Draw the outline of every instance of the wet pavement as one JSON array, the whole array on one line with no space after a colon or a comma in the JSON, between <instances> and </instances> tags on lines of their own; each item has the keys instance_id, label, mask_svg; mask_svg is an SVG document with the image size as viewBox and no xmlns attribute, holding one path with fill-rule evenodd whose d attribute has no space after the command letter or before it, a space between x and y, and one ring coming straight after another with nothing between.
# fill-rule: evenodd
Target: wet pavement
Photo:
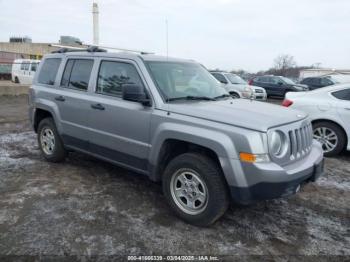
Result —
<instances>
[{"instance_id":1,"label":"wet pavement","mask_svg":"<svg viewBox=\"0 0 350 262\"><path fill-rule=\"evenodd\" d=\"M166 204L159 184L151 182L145 177L79 153L70 153L65 163L53 164L45 161L39 151L35 134L30 129L27 118L27 96L0 97L0 255L7 255L106 255L199 255L203 254L222 255L233 255L237 260L247 255L282 255L286 256L305 255L318 255L307 258L311 261L320 261L320 255L336 255L344 257L330 257L334 259L346 259L350 254L350 153L345 153L338 157L326 159L326 174L316 183L309 184L303 187L300 193L287 199L280 199L258 203L248 207L238 207L232 206L222 219L209 228L200 228L189 225L176 218Z\"/></svg>"}]
</instances>

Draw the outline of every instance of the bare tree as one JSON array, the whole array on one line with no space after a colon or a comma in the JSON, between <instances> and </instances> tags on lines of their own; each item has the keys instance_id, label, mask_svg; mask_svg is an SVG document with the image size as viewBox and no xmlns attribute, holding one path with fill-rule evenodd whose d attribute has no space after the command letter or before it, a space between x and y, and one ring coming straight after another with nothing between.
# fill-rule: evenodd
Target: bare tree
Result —
<instances>
[{"instance_id":1,"label":"bare tree","mask_svg":"<svg viewBox=\"0 0 350 262\"><path fill-rule=\"evenodd\" d=\"M296 65L296 63L293 56L287 54L283 54L281 55L280 55L274 59L274 68L280 75L285 76L289 70L290 69L295 67Z\"/></svg>"}]
</instances>

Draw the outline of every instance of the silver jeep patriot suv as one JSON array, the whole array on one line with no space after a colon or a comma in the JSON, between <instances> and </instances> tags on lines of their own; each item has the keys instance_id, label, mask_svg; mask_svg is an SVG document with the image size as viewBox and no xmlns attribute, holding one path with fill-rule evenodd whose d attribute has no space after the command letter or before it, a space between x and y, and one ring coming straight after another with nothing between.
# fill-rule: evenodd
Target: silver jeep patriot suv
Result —
<instances>
[{"instance_id":1,"label":"silver jeep patriot suv","mask_svg":"<svg viewBox=\"0 0 350 262\"><path fill-rule=\"evenodd\" d=\"M145 175L154 181L161 181L166 200L177 215L189 223L200 226L210 225L224 214L230 202L246 205L259 200L278 198L296 193L302 184L316 180L323 172L323 155L321 145L313 139L310 121L304 113L275 105L254 101L232 98L212 75L201 65L193 61L156 56L151 54L109 53L96 47L81 51L62 49L43 58L30 90L30 117L33 128L38 135L38 142L44 157L49 161L62 162L70 151L79 151Z\"/></svg>"}]
</instances>

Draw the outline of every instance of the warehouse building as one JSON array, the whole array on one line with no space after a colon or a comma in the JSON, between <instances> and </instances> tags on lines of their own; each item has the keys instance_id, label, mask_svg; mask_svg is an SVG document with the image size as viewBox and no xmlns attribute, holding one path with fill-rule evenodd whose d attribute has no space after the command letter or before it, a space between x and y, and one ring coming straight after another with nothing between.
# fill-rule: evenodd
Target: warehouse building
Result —
<instances>
[{"instance_id":1,"label":"warehouse building","mask_svg":"<svg viewBox=\"0 0 350 262\"><path fill-rule=\"evenodd\" d=\"M75 37L69 36L61 36L59 43L33 43L30 37L24 36L26 37L10 37L9 42L0 42L0 79L10 79L11 69L15 59L32 59L41 60L42 56L60 48L51 46L53 44L59 44L64 45L84 47L79 39Z\"/></svg>"}]
</instances>

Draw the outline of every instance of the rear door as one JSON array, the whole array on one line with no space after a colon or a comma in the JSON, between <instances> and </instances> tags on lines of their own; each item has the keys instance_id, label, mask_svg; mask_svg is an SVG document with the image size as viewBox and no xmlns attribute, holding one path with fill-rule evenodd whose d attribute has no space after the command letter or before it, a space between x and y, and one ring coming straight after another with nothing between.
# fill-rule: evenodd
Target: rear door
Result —
<instances>
[{"instance_id":1,"label":"rear door","mask_svg":"<svg viewBox=\"0 0 350 262\"><path fill-rule=\"evenodd\" d=\"M69 57L66 61L60 84L60 92L55 95L55 101L58 106L62 123L63 134L62 136L65 143L70 146L85 150L88 150L88 138L89 134L88 127L88 115L90 111L90 96L88 93L88 89L90 84L91 74L94 64L94 60L90 58L76 57Z\"/></svg>"},{"instance_id":2,"label":"rear door","mask_svg":"<svg viewBox=\"0 0 350 262\"><path fill-rule=\"evenodd\" d=\"M30 72L30 61L28 60L23 60L21 64L21 68L20 73L18 76L19 82L22 84L26 85L31 84L29 72Z\"/></svg>"},{"instance_id":3,"label":"rear door","mask_svg":"<svg viewBox=\"0 0 350 262\"><path fill-rule=\"evenodd\" d=\"M275 93L275 91L272 85L271 84L270 77L264 76L263 77L259 77L258 80L258 86L263 87L266 91L268 95L274 95Z\"/></svg>"},{"instance_id":4,"label":"rear door","mask_svg":"<svg viewBox=\"0 0 350 262\"><path fill-rule=\"evenodd\" d=\"M89 97L87 93L92 68L94 60L85 58L75 57L63 58L59 56L57 57L51 57L44 60L37 77L38 95L44 106L48 103L50 108L54 110L56 124L63 139L66 145L86 150L88 149L88 143L87 124L90 105L87 101Z\"/></svg>"},{"instance_id":5,"label":"rear door","mask_svg":"<svg viewBox=\"0 0 350 262\"><path fill-rule=\"evenodd\" d=\"M91 96L89 112L90 141L89 148L90 152L94 153L125 166L132 167L140 171L146 171L148 168L148 158L150 147L150 127L151 115L153 111L152 107L148 107L136 102L127 101L122 99L122 89L124 84L136 84L146 87L145 83L139 70L136 63L130 60L104 59L100 59L98 71L95 81Z\"/></svg>"}]
</instances>

